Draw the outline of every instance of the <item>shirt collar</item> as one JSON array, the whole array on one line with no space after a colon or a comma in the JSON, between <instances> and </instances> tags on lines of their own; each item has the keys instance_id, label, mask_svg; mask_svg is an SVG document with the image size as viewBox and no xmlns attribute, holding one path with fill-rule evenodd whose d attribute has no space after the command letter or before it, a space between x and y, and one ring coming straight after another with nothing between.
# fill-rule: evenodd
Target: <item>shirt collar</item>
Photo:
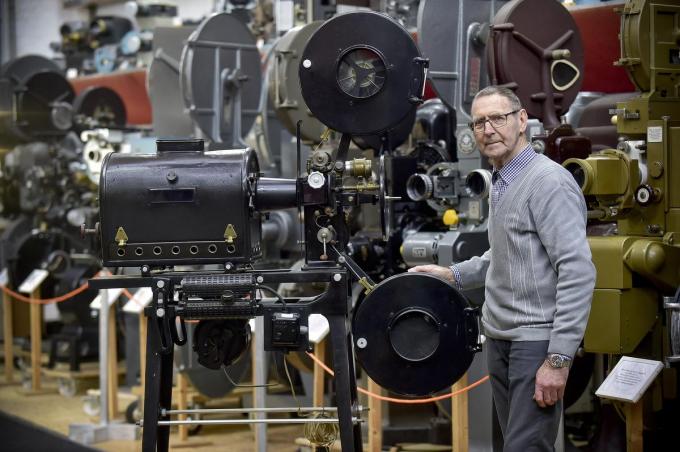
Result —
<instances>
[{"instance_id":1,"label":"shirt collar","mask_svg":"<svg viewBox=\"0 0 680 452\"><path fill-rule=\"evenodd\" d=\"M514 157L501 168L499 169L493 167L492 181L495 182L499 177L508 184L517 177L520 172L536 155L536 154L530 143L518 154Z\"/></svg>"}]
</instances>

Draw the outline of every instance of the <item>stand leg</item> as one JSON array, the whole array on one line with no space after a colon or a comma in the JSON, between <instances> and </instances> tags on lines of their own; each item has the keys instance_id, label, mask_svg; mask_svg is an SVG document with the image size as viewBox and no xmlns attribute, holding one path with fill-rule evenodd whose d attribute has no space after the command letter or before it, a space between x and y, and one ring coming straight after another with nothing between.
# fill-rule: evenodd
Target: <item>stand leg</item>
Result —
<instances>
[{"instance_id":1,"label":"stand leg","mask_svg":"<svg viewBox=\"0 0 680 452\"><path fill-rule=\"evenodd\" d=\"M351 337L347 325L347 319L345 315L328 315L333 354L338 414L342 450L346 452L362 452L363 448L360 425L352 423L352 408L357 404L357 392L353 356L349 353L352 349Z\"/></svg>"},{"instance_id":2,"label":"stand leg","mask_svg":"<svg viewBox=\"0 0 680 452\"><path fill-rule=\"evenodd\" d=\"M167 451L169 444L169 426L159 427L158 424L161 408L170 408L172 389L172 353L166 354L161 353L160 333L157 326L155 317L147 317L147 354L144 403L144 418L142 444L143 452Z\"/></svg>"}]
</instances>

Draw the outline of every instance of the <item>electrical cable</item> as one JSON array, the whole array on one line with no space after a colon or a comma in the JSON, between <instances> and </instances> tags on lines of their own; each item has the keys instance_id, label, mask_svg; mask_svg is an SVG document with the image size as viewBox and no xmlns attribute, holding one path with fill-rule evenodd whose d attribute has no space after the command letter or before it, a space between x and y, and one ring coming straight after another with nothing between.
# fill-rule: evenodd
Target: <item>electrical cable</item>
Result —
<instances>
[{"instance_id":1,"label":"electrical cable","mask_svg":"<svg viewBox=\"0 0 680 452\"><path fill-rule=\"evenodd\" d=\"M267 286L259 284L256 287L256 289L264 289L268 291L272 294L280 301L283 306L284 310L286 310L287 306L283 297L274 289L268 286Z\"/></svg>"},{"instance_id":2,"label":"electrical cable","mask_svg":"<svg viewBox=\"0 0 680 452\"><path fill-rule=\"evenodd\" d=\"M421 404L433 402L453 397L469 391L490 379L488 375L481 378L475 382L463 388L443 395L422 399L401 399L383 396L373 393L362 388L357 387L358 392L360 392L370 397L380 400L394 403L407 404ZM305 352L327 372L332 376L334 376L334 372L329 368L319 359L310 352Z\"/></svg>"}]
</instances>

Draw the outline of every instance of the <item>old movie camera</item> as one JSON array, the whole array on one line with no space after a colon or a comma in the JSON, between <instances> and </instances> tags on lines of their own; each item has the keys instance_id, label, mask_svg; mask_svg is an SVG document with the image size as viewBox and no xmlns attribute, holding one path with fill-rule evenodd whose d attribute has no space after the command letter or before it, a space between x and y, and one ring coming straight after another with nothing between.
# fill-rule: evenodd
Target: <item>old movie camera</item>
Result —
<instances>
[{"instance_id":1,"label":"old movie camera","mask_svg":"<svg viewBox=\"0 0 680 452\"><path fill-rule=\"evenodd\" d=\"M249 149L205 149L202 140L159 140L156 155L108 154L101 171L99 230L104 266L141 268L140 276L116 276L91 280L91 286L100 289L118 287L152 287L153 300L146 310L148 329L143 450L167 450L170 424L165 413L171 403L173 348L187 343L185 320L199 321L192 341L200 363L214 369L236 361L249 345L249 318L264 317L264 350L299 351L308 349L308 316L313 313L323 314L329 322L335 381L337 414L343 451L362 450L354 356L372 379L391 392L418 397L448 388L466 372L479 346L478 315L468 302L452 285L431 275L404 273L375 284L345 252L349 238L348 213L362 205L372 205L384 212L389 210L387 152L381 152L379 169L375 172L369 159L348 159L349 142L353 136L379 136L413 113L422 98L427 66L410 35L390 17L368 11L337 16L320 26L311 37L299 61L299 76L304 99L316 118L342 135L337 151L315 150L304 166L298 150L297 179L265 178L260 172L256 151ZM301 270L255 268L261 255L262 221L270 211L298 208L305 262ZM278 283L326 283L323 294L305 298L283 298L276 290ZM358 280L368 294L357 306L351 308L350 280ZM182 272L175 266L193 266Z\"/></svg>"}]
</instances>

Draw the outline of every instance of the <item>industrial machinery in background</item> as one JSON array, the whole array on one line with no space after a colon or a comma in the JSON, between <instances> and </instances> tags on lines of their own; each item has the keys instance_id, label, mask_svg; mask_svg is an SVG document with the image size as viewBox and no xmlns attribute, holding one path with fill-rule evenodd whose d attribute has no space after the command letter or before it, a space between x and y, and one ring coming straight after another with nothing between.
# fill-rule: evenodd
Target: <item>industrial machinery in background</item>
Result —
<instances>
[{"instance_id":1,"label":"industrial machinery in background","mask_svg":"<svg viewBox=\"0 0 680 452\"><path fill-rule=\"evenodd\" d=\"M677 364L680 360L680 307L678 298L680 281L677 271L680 257L676 236L680 230L680 189L676 175L680 169L674 155L680 135L680 98L677 79L680 74L680 28L680 6L650 1L627 1L621 12L621 58L615 63L625 68L640 94L619 103L611 111L620 139L618 147L598 151L583 159L571 158L563 163L580 185L587 200L592 233L589 240L598 274L589 321L584 340L584 350L602 356L603 366L609 371L623 354L661 361L665 364L662 374L651 386L644 398L645 447L655 451L672 438L675 426L671 420L678 417L678 377Z\"/></svg>"},{"instance_id":2,"label":"industrial machinery in background","mask_svg":"<svg viewBox=\"0 0 680 452\"><path fill-rule=\"evenodd\" d=\"M3 144L12 147L3 151L0 166L2 173L0 192L1 217L5 224L0 237L0 267L7 269L9 287L16 288L36 269L49 270L49 276L41 287L43 297L48 298L65 294L81 286L101 268L97 258L94 241L80 237L80 225L97 216L95 189L83 159L83 146L76 132L92 127L124 127L126 119L125 110L116 94L105 88L94 88L77 95L55 62L39 56L24 56L8 62L0 68L0 109L2 113L0 135ZM58 322L49 332L50 367L59 361L67 361L72 371L78 370L82 361L97 359L97 327L90 314L89 303L97 293L93 290L88 290L58 305ZM15 331L20 337L27 333L27 326L20 321L24 304L16 307Z\"/></svg>"},{"instance_id":3,"label":"industrial machinery in background","mask_svg":"<svg viewBox=\"0 0 680 452\"><path fill-rule=\"evenodd\" d=\"M119 16L97 16L89 21L72 21L64 23L60 28L61 41L50 44L54 51L63 55L66 69L81 75L96 73L110 73L114 71L146 66L150 59L154 28L161 26L173 26L177 16L177 6L160 2L140 2L132 1L126 3L127 17Z\"/></svg>"},{"instance_id":4,"label":"industrial machinery in background","mask_svg":"<svg viewBox=\"0 0 680 452\"><path fill-rule=\"evenodd\" d=\"M373 12L343 14L326 22L312 35L301 57L299 67L303 98L316 118L343 135L328 165L320 166L312 153L305 172L300 158L296 179L262 178L253 150L203 150L202 140L158 141L158 153L149 157L110 153L102 167L100 230L104 265L140 267L142 275L91 279L90 284L99 288L149 286L153 291L152 303L146 310L149 324L143 450L167 450L170 425L202 421L171 421L172 344L182 345L188 340L184 320L201 320L194 334L195 349L202 364L217 369L233 363L248 344L247 318L264 316L264 350L294 351L308 348L307 315L316 312L328 317L335 369L336 419L306 419L301 422L339 422L342 450L362 450L352 348L369 376L390 391L411 396L428 394L450 387L466 370L479 346L476 310L449 284L431 275L400 274L376 285L345 252L350 235L345 212L364 203L386 205L389 201L379 180L384 178L384 166L375 177L362 161L347 157L351 136L383 134L413 112L421 98L427 64L407 32L391 19ZM292 207L299 209L303 218L305 266L300 270L256 270L251 266L261 257L262 219L264 212ZM325 282L328 288L318 297L284 298L271 286L280 282L315 282ZM349 332L350 301L348 297L350 277L360 280L369 294L355 310ZM173 271L173 265L219 265L220 270ZM149 226L164 221L171 226L162 230ZM423 339L415 346L412 340L414 334ZM179 215L187 220L180 223L171 220ZM350 27L357 33L339 33ZM330 36L337 46L329 49ZM275 297L262 298L265 291Z\"/></svg>"}]
</instances>

